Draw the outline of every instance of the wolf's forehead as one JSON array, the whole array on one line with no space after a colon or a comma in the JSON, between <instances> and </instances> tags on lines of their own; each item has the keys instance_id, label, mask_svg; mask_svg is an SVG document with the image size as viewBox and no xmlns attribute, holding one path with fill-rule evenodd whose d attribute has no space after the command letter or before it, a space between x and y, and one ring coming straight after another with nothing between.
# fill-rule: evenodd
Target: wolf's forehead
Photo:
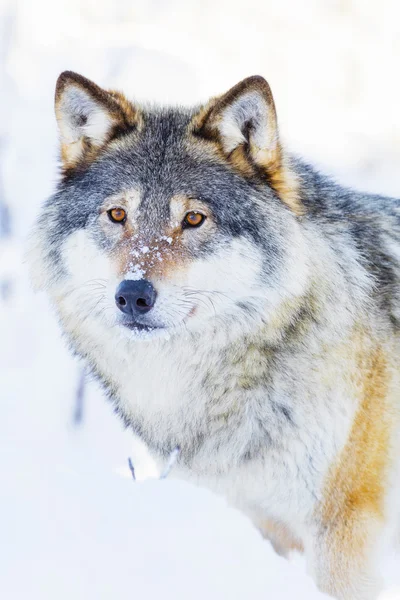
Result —
<instances>
[{"instance_id":1,"label":"wolf's forehead","mask_svg":"<svg viewBox=\"0 0 400 600\"><path fill-rule=\"evenodd\" d=\"M111 148L94 167L92 179L103 189L107 196L134 190L132 202L140 202L142 209L149 210L155 205L160 209L168 209L170 197L180 194L187 194L197 190L200 181L201 167L188 146L187 139L187 128L189 121L187 115L171 111L146 115L140 133L127 136L119 142L117 147Z\"/></svg>"},{"instance_id":2,"label":"wolf's forehead","mask_svg":"<svg viewBox=\"0 0 400 600\"><path fill-rule=\"evenodd\" d=\"M171 196L175 193L187 191L188 186L193 186L198 178L199 165L190 150L194 143L188 143L187 128L189 120L178 113L168 112L160 114L151 114L147 116L141 133L138 139L134 140L128 151L127 161L133 160L136 167L136 176L144 192L143 199L150 198L154 194Z\"/></svg>"}]
</instances>

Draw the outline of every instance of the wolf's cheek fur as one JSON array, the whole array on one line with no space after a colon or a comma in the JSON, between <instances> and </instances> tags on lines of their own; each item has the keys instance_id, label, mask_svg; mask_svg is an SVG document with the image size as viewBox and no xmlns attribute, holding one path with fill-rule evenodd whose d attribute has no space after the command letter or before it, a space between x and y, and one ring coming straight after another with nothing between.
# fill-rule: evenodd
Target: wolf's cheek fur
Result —
<instances>
[{"instance_id":1,"label":"wolf's cheek fur","mask_svg":"<svg viewBox=\"0 0 400 600\"><path fill-rule=\"evenodd\" d=\"M266 266L262 248L243 238L236 239L219 251L206 258L194 262L187 272L187 285L191 288L204 292L206 299L210 305L209 310L210 316L216 315L240 318L250 318L253 324L259 319L266 323L276 317L281 305L288 301L293 301L304 293L308 284L308 261L305 243L299 231L293 231L286 248L280 257L271 256ZM204 314L200 304L199 313Z\"/></svg>"},{"instance_id":2,"label":"wolf's cheek fur","mask_svg":"<svg viewBox=\"0 0 400 600\"><path fill-rule=\"evenodd\" d=\"M106 253L101 251L92 239L87 230L81 229L75 232L66 239L63 245L62 252L64 267L66 275L52 292L53 299L63 315L63 323L68 322L68 328L74 330L79 327L83 320L93 320L100 317L108 322L112 322L114 318L114 295L117 283L117 275Z\"/></svg>"}]
</instances>

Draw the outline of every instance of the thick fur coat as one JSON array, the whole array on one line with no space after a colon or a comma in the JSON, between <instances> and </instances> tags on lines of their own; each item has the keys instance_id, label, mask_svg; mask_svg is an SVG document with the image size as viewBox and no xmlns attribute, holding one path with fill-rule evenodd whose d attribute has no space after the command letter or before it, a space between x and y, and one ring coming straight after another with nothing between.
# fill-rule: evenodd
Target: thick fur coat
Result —
<instances>
[{"instance_id":1,"label":"thick fur coat","mask_svg":"<svg viewBox=\"0 0 400 600\"><path fill-rule=\"evenodd\" d=\"M310 571L321 589L342 600L368 600L376 598L381 586L377 565L380 553L398 537L400 512L400 201L342 188L284 150L279 138L274 102L268 85L260 76L244 80L224 95L196 108L149 109L130 102L119 92L108 92L82 77L68 71L59 77L56 93L56 112L61 138L62 176L55 195L46 202L33 232L29 257L36 286L47 290L72 349L83 358L103 384L118 413L160 461L179 445L180 452L175 474L216 490L245 512L281 554L295 548L305 552Z\"/></svg>"}]
</instances>

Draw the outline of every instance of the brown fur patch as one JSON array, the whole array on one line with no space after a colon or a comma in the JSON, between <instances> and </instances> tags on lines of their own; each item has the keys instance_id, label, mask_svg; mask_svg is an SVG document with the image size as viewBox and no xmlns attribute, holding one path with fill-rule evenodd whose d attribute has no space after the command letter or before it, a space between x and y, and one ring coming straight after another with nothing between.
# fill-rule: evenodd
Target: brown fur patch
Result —
<instances>
[{"instance_id":1,"label":"brown fur patch","mask_svg":"<svg viewBox=\"0 0 400 600\"><path fill-rule=\"evenodd\" d=\"M172 274L176 275L176 273L184 268L189 257L181 243L179 232L173 232L169 235L158 237L142 239L133 237L131 228L127 228L124 238L117 253L119 266L118 271L121 277L132 271L141 272L142 278L152 280L150 281L168 279ZM142 249L146 249L145 253Z\"/></svg>"},{"instance_id":2,"label":"brown fur patch","mask_svg":"<svg viewBox=\"0 0 400 600\"><path fill-rule=\"evenodd\" d=\"M317 577L319 584L323 590L340 597L358 597L355 591L368 576L369 561L373 557L369 555L376 543L376 537L384 520L385 500L391 456L391 436L394 425L389 404L390 369L387 352L381 347L370 348L361 341L356 366L351 381L351 386L359 391L359 403L348 440L330 474L324 493L324 499L317 513L317 518L321 528L316 549Z\"/></svg>"},{"instance_id":3,"label":"brown fur patch","mask_svg":"<svg viewBox=\"0 0 400 600\"><path fill-rule=\"evenodd\" d=\"M384 491L389 451L390 435L390 426L387 410L388 381L389 377L386 354L381 348L377 348L370 354L361 355L358 360L358 372L354 374L354 385L361 389L360 404L354 420L349 439L331 476L325 495L326 499L323 508L322 517L324 522L331 525L338 519L348 518L360 511L367 511L383 517Z\"/></svg>"},{"instance_id":4,"label":"brown fur patch","mask_svg":"<svg viewBox=\"0 0 400 600\"><path fill-rule=\"evenodd\" d=\"M278 137L278 127L274 100L268 83L262 77L254 76L246 79L235 86L223 96L211 99L207 105L201 108L190 124L190 132L207 140L212 144L219 155L245 177L264 179L276 192L281 200L297 215L301 215L304 211L299 192L299 181L297 176L284 153ZM269 136L271 149L258 148L252 143L241 143L230 152L226 152L218 127L225 109L241 95L256 90L265 98L268 115L268 122L271 129Z\"/></svg>"},{"instance_id":5,"label":"brown fur patch","mask_svg":"<svg viewBox=\"0 0 400 600\"><path fill-rule=\"evenodd\" d=\"M140 114L138 110L121 92L114 90L108 90L108 94L117 102L120 107L121 111L119 115L122 121L122 125L126 128L132 127L136 127L140 118Z\"/></svg>"},{"instance_id":6,"label":"brown fur patch","mask_svg":"<svg viewBox=\"0 0 400 600\"><path fill-rule=\"evenodd\" d=\"M301 201L300 196L300 183L297 174L292 169L287 158L283 156L281 151L281 157L279 167L269 171L268 174L268 181L271 186L277 193L282 202L288 206L295 215L300 216L304 214L304 206Z\"/></svg>"},{"instance_id":7,"label":"brown fur patch","mask_svg":"<svg viewBox=\"0 0 400 600\"><path fill-rule=\"evenodd\" d=\"M244 176L248 178L252 178L257 176L257 170L251 160L249 160L248 152L245 145L241 144L234 149L227 157L232 166ZM219 152L224 155L222 147Z\"/></svg>"}]
</instances>

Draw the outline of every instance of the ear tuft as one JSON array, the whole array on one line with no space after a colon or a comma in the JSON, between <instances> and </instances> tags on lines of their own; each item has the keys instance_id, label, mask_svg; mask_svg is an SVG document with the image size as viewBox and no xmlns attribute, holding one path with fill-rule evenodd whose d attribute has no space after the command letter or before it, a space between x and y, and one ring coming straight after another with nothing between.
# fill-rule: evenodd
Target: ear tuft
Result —
<instances>
[{"instance_id":1,"label":"ear tuft","mask_svg":"<svg viewBox=\"0 0 400 600\"><path fill-rule=\"evenodd\" d=\"M118 133L134 128L138 123L138 114L134 107L119 92L108 92L82 76L70 71L65 71L59 76L56 87L55 100L55 111L61 139L61 151L64 168L69 170L85 160L94 159L100 149Z\"/></svg>"},{"instance_id":2,"label":"ear tuft","mask_svg":"<svg viewBox=\"0 0 400 600\"><path fill-rule=\"evenodd\" d=\"M285 156L280 143L275 106L270 88L266 80L259 76L253 76L242 81L221 97L213 99L197 114L192 123L193 132L217 145L225 158L236 169L247 177L262 176L266 177L270 185L280 197L296 214L300 214L302 210L298 195L298 182L295 173L290 169L288 160Z\"/></svg>"}]
</instances>

